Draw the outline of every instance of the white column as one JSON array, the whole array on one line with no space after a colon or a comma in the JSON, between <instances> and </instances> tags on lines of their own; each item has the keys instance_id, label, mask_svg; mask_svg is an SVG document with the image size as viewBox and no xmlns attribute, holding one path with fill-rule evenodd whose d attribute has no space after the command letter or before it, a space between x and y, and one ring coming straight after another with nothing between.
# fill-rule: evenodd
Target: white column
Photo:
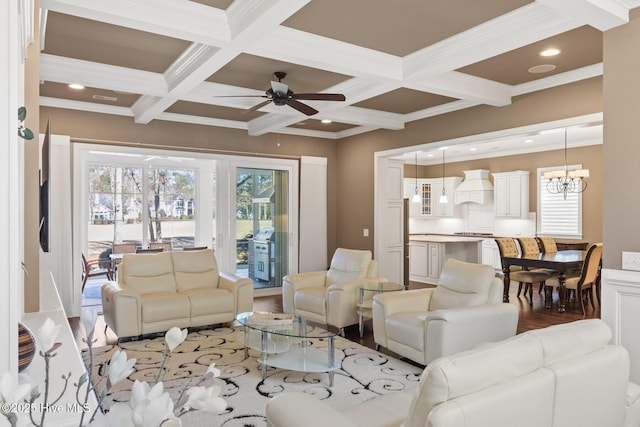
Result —
<instances>
[{"instance_id":1,"label":"white column","mask_svg":"<svg viewBox=\"0 0 640 427\"><path fill-rule=\"evenodd\" d=\"M328 266L327 255L327 158L302 156L300 163L300 210L299 215L300 223L299 272L305 272L326 270Z\"/></svg>"},{"instance_id":2,"label":"white column","mask_svg":"<svg viewBox=\"0 0 640 427\"><path fill-rule=\"evenodd\" d=\"M21 238L22 222L19 217L22 210L21 180L22 172L21 140L17 137L17 112L22 93L23 77L22 61L20 57L19 17L17 1L6 1L0 7L0 57L5 59L0 64L0 132L3 147L0 159L0 228L0 291L0 340L4 345L0 346L0 375L8 370L17 374L17 324L21 315L23 284L22 270L20 266L22 250Z\"/></svg>"}]
</instances>

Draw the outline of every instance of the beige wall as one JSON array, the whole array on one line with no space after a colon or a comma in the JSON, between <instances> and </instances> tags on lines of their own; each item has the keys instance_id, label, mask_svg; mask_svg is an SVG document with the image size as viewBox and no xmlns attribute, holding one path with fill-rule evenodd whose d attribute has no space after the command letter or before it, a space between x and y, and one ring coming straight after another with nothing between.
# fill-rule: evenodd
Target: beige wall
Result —
<instances>
[{"instance_id":1,"label":"beige wall","mask_svg":"<svg viewBox=\"0 0 640 427\"><path fill-rule=\"evenodd\" d=\"M603 234L604 238L603 263L604 268L621 269L621 251L640 252L640 233L638 229L640 213L640 196L636 175L640 162L640 56L637 49L640 44L640 9L635 9L628 24L606 32L604 36L604 67L606 74L604 78L604 136L603 167L606 172L603 178L603 185L606 191L603 195Z\"/></svg>"},{"instance_id":2,"label":"beige wall","mask_svg":"<svg viewBox=\"0 0 640 427\"><path fill-rule=\"evenodd\" d=\"M262 155L274 157L283 157L318 156L327 158L328 190L328 255L332 255L336 246L336 222L337 164L335 140L303 137L298 136L269 134L262 136L248 136L247 131L163 121L153 121L146 125L135 124L132 118L70 110L42 107L40 113L40 130L44 131L47 119L51 120L52 133L71 136L72 141L92 141L108 143L121 143L160 148L180 148L209 151L229 154Z\"/></svg>"},{"instance_id":3,"label":"beige wall","mask_svg":"<svg viewBox=\"0 0 640 427\"><path fill-rule=\"evenodd\" d=\"M39 312L39 271L40 267L39 256L39 156L40 149L38 139L39 107L39 48L40 44L38 31L39 25L39 16L37 12L34 17L34 27L36 31L33 43L29 46L25 66L25 105L27 109L27 118L25 122L26 127L32 130L36 136L32 141L24 141L24 153L25 157L24 174L24 247L23 261L29 274L24 274L24 312ZM34 10L38 10L40 1L35 1Z\"/></svg>"},{"instance_id":4,"label":"beige wall","mask_svg":"<svg viewBox=\"0 0 640 427\"><path fill-rule=\"evenodd\" d=\"M377 131L352 137L338 142L338 181L340 185L337 196L338 232L338 245L373 250L373 233L368 237L362 237L362 228L373 228L373 153L378 151L421 144L516 127L594 113L602 111L602 78L594 78L560 87L516 97L511 105L504 107L481 106L407 124L406 129L401 131Z\"/></svg>"},{"instance_id":5,"label":"beige wall","mask_svg":"<svg viewBox=\"0 0 640 427\"><path fill-rule=\"evenodd\" d=\"M582 164L582 167L590 170L590 177L587 181L587 189L583 194L583 241L590 242L602 242L602 236L602 145L594 145L567 150L568 164ZM553 166L560 166L564 164L564 150L555 150L543 152L484 159L451 163L446 163L446 176L459 176L464 177L464 170L487 169L493 172L501 172L517 170L531 171L531 176L529 188L529 210L534 213L537 209L537 183L534 178L538 168ZM418 176L422 178L434 178L441 177L442 171L441 165L435 166L418 166ZM405 177L415 177L415 166L410 164L405 167ZM493 177L489 178L493 181Z\"/></svg>"},{"instance_id":6,"label":"beige wall","mask_svg":"<svg viewBox=\"0 0 640 427\"><path fill-rule=\"evenodd\" d=\"M284 135L280 136L280 147L276 144L277 136L272 134L256 137L248 136L246 131L170 122L154 121L146 125L134 124L131 118L43 107L40 113L40 126L43 131L47 119L51 119L53 133L68 135L77 140L121 141L152 146L178 146L231 151L253 155L257 153L278 156L323 156L328 158L328 256L337 246L373 250L374 152L442 140L598 112L602 111L602 90L600 77L561 87L537 92L515 98L512 105L500 108L483 106L406 124L406 129L399 131L380 130L337 141ZM362 237L364 227L370 230L369 237Z\"/></svg>"}]
</instances>

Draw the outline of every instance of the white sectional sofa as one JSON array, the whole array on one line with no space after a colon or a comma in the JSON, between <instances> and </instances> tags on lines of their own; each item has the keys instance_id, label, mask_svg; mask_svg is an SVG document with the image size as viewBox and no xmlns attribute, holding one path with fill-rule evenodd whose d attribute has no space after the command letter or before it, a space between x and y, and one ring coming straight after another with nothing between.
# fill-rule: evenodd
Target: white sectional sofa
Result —
<instances>
[{"instance_id":1,"label":"white sectional sofa","mask_svg":"<svg viewBox=\"0 0 640 427\"><path fill-rule=\"evenodd\" d=\"M272 427L324 426L341 427L393 427L621 427L640 427L640 387L629 382L629 355L623 347L608 344L611 338L610 328L600 319L589 319L532 331L433 361L424 371L417 387L406 392L383 395L341 412L335 410L313 396L301 393L284 393L273 398L267 405L267 426Z\"/></svg>"},{"instance_id":2,"label":"white sectional sofa","mask_svg":"<svg viewBox=\"0 0 640 427\"><path fill-rule=\"evenodd\" d=\"M253 310L253 281L233 274L219 272L213 251L209 249L200 251L168 252L153 254L125 254L118 268L117 282L111 281L102 285L102 300L105 322L120 338L165 331L174 326L182 328L222 323L234 320L237 313Z\"/></svg>"}]
</instances>

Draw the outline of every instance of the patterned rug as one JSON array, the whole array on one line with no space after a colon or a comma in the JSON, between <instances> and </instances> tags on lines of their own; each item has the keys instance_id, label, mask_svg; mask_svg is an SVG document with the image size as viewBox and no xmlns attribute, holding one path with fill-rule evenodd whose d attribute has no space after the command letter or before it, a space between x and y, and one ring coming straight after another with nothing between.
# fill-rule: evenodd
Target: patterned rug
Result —
<instances>
[{"instance_id":1,"label":"patterned rug","mask_svg":"<svg viewBox=\"0 0 640 427\"><path fill-rule=\"evenodd\" d=\"M410 389L417 385L422 369L414 366L340 337L334 338L336 358L341 362L341 368L335 371L333 388L329 387L327 373L304 373L268 367L266 379L262 380L261 365L257 360L260 353L251 349L246 359L243 345L237 339L238 333L242 331L242 327L221 327L191 332L183 343L175 349L166 365L168 371L163 381L166 390L170 390L175 399L189 378L201 375L212 361L221 371L220 379L224 382L223 395L228 405L225 413L214 416L198 412L191 412L181 417L183 426L266 427L265 406L270 398L282 392L299 391L311 394L338 409L346 408L382 394ZM107 410L113 402L128 401L133 381L137 379L153 384L155 376L163 358L164 336L155 338L122 343L118 346L108 346L94 349L94 365L93 380L97 381L103 370L99 363L109 360L118 347L126 350L128 358L137 358L135 369L128 379L118 383L113 391L106 399L104 406ZM327 349L327 340L315 339L310 342L316 348Z\"/></svg>"}]
</instances>

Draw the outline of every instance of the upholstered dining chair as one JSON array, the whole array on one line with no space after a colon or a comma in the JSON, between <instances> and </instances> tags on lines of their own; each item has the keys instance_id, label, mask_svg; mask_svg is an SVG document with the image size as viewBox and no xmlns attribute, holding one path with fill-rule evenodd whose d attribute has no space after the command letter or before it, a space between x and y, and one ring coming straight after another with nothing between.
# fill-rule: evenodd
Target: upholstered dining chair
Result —
<instances>
[{"instance_id":1,"label":"upholstered dining chair","mask_svg":"<svg viewBox=\"0 0 640 427\"><path fill-rule=\"evenodd\" d=\"M324 323L337 327L343 336L345 327L359 323L359 317L357 313L358 294L358 286L365 281L377 280L387 281L378 277L378 262L373 260L371 251L338 248L335 252L331 261L330 268L326 271L307 272L284 276L282 285L283 311L320 323Z\"/></svg>"},{"instance_id":2,"label":"upholstered dining chair","mask_svg":"<svg viewBox=\"0 0 640 427\"><path fill-rule=\"evenodd\" d=\"M541 252L540 242L538 238L532 237L521 237L517 239L523 255L526 256L538 256ZM549 277L559 274L555 270L544 268L538 268L537 271L549 273ZM539 295L544 288L544 283L541 282L538 291ZM557 252L557 249L553 252Z\"/></svg>"},{"instance_id":3,"label":"upholstered dining chair","mask_svg":"<svg viewBox=\"0 0 640 427\"><path fill-rule=\"evenodd\" d=\"M533 305L533 283L540 283L540 286L544 286L545 281L553 275L547 271L535 269L536 270L526 270L518 268L515 266L509 266L510 277L512 281L517 281L519 284L517 296L519 297L524 285L524 292L525 296L529 293L529 304ZM518 248L513 238L496 238L495 240L498 246L500 254L503 270L506 268L504 261L502 261L504 257L514 257L519 255Z\"/></svg>"},{"instance_id":4,"label":"upholstered dining chair","mask_svg":"<svg viewBox=\"0 0 640 427\"><path fill-rule=\"evenodd\" d=\"M593 294L593 289L596 288L596 293L599 293L597 287L599 283L601 271L602 253L602 243L591 244L588 250L579 276L569 277L566 278L565 285L567 291L575 291L577 299L580 303L582 314L586 315L584 303L585 298L589 298L592 308L595 309ZM545 288L552 288L545 292L548 299L552 296L552 289L558 288L558 278L552 278L546 281Z\"/></svg>"},{"instance_id":5,"label":"upholstered dining chair","mask_svg":"<svg viewBox=\"0 0 640 427\"><path fill-rule=\"evenodd\" d=\"M113 273L110 267L110 262L102 260L96 260L88 261L84 254L82 254L83 271L82 274L82 290L83 292L88 278L104 276L110 281L113 280Z\"/></svg>"},{"instance_id":6,"label":"upholstered dining chair","mask_svg":"<svg viewBox=\"0 0 640 427\"><path fill-rule=\"evenodd\" d=\"M172 251L172 243L170 242L150 242L149 245L149 249L159 249L159 248L166 252L171 251Z\"/></svg>"}]
</instances>

